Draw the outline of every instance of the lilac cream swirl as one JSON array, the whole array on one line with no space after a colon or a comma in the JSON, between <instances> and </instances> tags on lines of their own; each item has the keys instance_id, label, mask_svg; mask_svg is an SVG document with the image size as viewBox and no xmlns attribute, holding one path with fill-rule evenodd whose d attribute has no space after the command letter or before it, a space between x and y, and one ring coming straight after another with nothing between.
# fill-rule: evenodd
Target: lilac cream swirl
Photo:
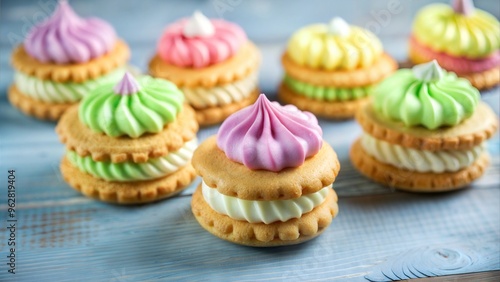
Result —
<instances>
[{"instance_id":1,"label":"lilac cream swirl","mask_svg":"<svg viewBox=\"0 0 500 282\"><path fill-rule=\"evenodd\" d=\"M116 40L116 33L112 26L100 19L96 18L82 18L77 15L66 1L60 1L58 6L52 16L32 29L24 41L24 46L28 54L40 61L44 63L71 64L69 63L83 63L95 58L103 55L113 48Z\"/></svg>"},{"instance_id":2,"label":"lilac cream swirl","mask_svg":"<svg viewBox=\"0 0 500 282\"><path fill-rule=\"evenodd\" d=\"M262 93L254 104L235 113L225 120L218 131L217 144L220 149L225 152L226 156L233 161L241 163L253 170L261 169L276 172L288 167L297 167L303 164L306 158L315 155L320 149L322 145L322 131L315 116L308 112L302 112L292 105L281 106L276 102L270 102Z\"/></svg>"}]
</instances>

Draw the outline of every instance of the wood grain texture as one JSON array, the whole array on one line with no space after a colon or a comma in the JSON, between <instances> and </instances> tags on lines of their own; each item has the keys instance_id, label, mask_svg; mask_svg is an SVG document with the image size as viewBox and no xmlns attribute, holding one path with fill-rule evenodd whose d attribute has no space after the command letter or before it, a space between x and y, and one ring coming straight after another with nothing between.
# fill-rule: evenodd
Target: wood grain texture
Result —
<instances>
[{"instance_id":1,"label":"wood grain texture","mask_svg":"<svg viewBox=\"0 0 500 282\"><path fill-rule=\"evenodd\" d=\"M462 191L432 195L421 195L394 191L365 179L351 165L348 158L349 145L362 133L360 127L352 120L337 122L320 119L325 139L336 151L342 168L334 186L339 197L339 214L322 236L301 245L280 248L258 249L231 244L212 236L197 223L190 209L191 196L199 182L198 178L177 197L149 205L124 207L102 203L83 197L64 182L57 167L65 151L54 130L55 123L39 121L25 116L7 103L6 90L14 78L9 63L14 41L9 40L11 32L22 37L24 17L29 21L45 8L36 1L0 1L0 18L0 137L0 181L4 181L7 169L15 169L18 219L17 240L18 273L14 278L6 272L7 233L5 229L6 194L5 185L0 187L0 281L188 281L199 280L226 281L340 281L397 280L409 278L500 270L499 244L500 238L500 143L498 132L488 144L492 164L484 176ZM328 20L334 10L356 24L363 25L373 19L370 12L385 9L388 1L349 1L340 6L338 1L327 2L331 9L304 9L301 1L286 1L287 11L283 12L284 0L272 1L241 1L241 5L223 14L225 18L241 23L261 50L263 57L259 86L272 100L276 100L276 89L283 75L279 60L289 34L304 24ZM217 16L210 1L179 1L175 9L169 9L169 2L151 0L142 5L140 14L132 1L120 1L120 9L117 1L101 1L97 10L94 1L73 1L76 10L85 16L94 15L108 19L131 47L132 63L144 71L163 26L173 19L190 14L197 7L211 16ZM379 34L388 53L401 60L405 58L406 40L411 18L417 7L430 1L402 5L404 10ZM500 92L499 88L483 93L482 99L491 105L497 115L500 111ZM197 136L200 142L217 132L218 125L201 129ZM498 1L475 1L498 13ZM306 4L322 8L322 0L311 0ZM121 12L127 11L128 20L124 21ZM475 280L477 276L462 276Z\"/></svg>"},{"instance_id":2,"label":"wood grain texture","mask_svg":"<svg viewBox=\"0 0 500 282\"><path fill-rule=\"evenodd\" d=\"M465 282L471 281L478 282L495 282L499 281L500 277L500 271L487 271L489 272L472 273L468 274L454 275L450 275L438 277L426 278L416 279L412 281L419 282L439 282L443 281Z\"/></svg>"}]
</instances>

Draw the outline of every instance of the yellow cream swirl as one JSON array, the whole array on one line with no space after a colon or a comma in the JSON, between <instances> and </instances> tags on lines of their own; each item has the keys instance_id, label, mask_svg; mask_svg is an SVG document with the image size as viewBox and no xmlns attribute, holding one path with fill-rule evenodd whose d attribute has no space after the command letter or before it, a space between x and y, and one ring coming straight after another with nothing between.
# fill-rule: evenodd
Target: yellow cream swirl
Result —
<instances>
[{"instance_id":1,"label":"yellow cream swirl","mask_svg":"<svg viewBox=\"0 0 500 282\"><path fill-rule=\"evenodd\" d=\"M300 65L316 69L337 70L350 70L360 68L369 67L379 58L383 51L382 45L380 41L374 34L367 30L354 26L347 26L348 30L343 29L342 32L337 32L338 28L332 27L332 22L330 25L324 24L316 24L304 27L294 33L288 43L287 49L287 53L294 62Z\"/></svg>"},{"instance_id":2,"label":"yellow cream swirl","mask_svg":"<svg viewBox=\"0 0 500 282\"><path fill-rule=\"evenodd\" d=\"M413 26L413 34L418 41L437 51L460 57L467 57L472 59L485 57L500 49L500 26L498 20L490 14L482 10L476 9L472 11L470 15L466 15L455 12L450 6L443 4L433 4L427 6L420 10L416 16Z\"/></svg>"}]
</instances>

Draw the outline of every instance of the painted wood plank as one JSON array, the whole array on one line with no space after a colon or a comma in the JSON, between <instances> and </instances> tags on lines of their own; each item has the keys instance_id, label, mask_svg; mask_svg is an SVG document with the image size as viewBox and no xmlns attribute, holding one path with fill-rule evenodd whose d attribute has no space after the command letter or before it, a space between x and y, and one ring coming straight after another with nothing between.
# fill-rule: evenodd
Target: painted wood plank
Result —
<instances>
[{"instance_id":1,"label":"painted wood plank","mask_svg":"<svg viewBox=\"0 0 500 282\"><path fill-rule=\"evenodd\" d=\"M473 273L469 274L455 275L450 275L439 277L428 278L416 279L413 281L418 282L436 282L445 281L466 282L470 281L479 282L495 282L499 281L500 277L500 271L488 271L490 272Z\"/></svg>"},{"instance_id":2,"label":"painted wood plank","mask_svg":"<svg viewBox=\"0 0 500 282\"><path fill-rule=\"evenodd\" d=\"M85 274L87 280L114 280L144 281L149 279L196 280L206 279L219 281L230 278L246 281L259 281L257 279L339 281L349 279L362 281L366 277L377 278L380 273L401 275L400 269L418 271L422 277L450 273L437 268L447 266L435 256L435 250L452 250L470 258L463 267L454 269L452 273L460 273L500 269L498 237L500 229L500 216L494 207L500 206L500 188L472 189L432 196L401 193L340 198L340 215L323 235L306 244L282 248L260 249L239 246L225 242L211 235L199 226L190 211L190 196L184 196L171 199L157 204L133 207L123 207L88 201L74 202L70 205L33 207L20 210L19 223L19 275L15 276L22 281L49 281L55 277L60 281L71 281L76 273ZM5 242L5 233L1 232L0 243ZM0 272L0 282L7 278L4 273ZM406 261L405 268L395 262Z\"/></svg>"}]
</instances>

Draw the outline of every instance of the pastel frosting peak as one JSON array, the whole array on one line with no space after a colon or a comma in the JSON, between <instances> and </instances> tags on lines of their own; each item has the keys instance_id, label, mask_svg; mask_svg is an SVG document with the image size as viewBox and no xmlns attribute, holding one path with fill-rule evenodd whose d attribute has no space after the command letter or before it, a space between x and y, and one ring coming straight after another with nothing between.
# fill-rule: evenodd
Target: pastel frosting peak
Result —
<instances>
[{"instance_id":1,"label":"pastel frosting peak","mask_svg":"<svg viewBox=\"0 0 500 282\"><path fill-rule=\"evenodd\" d=\"M452 0L452 5L453 9L456 13L466 15L466 16L471 14L474 10L474 5L472 0Z\"/></svg>"},{"instance_id":2,"label":"pastel frosting peak","mask_svg":"<svg viewBox=\"0 0 500 282\"><path fill-rule=\"evenodd\" d=\"M370 31L356 26L350 26L342 18L334 18L327 24L315 24L303 27L294 33L291 37L288 43L286 52L292 61L298 65L314 69L323 69L328 71L337 70L351 70L369 67L379 59L383 52L382 42Z\"/></svg>"},{"instance_id":3,"label":"pastel frosting peak","mask_svg":"<svg viewBox=\"0 0 500 282\"><path fill-rule=\"evenodd\" d=\"M333 35L344 36L348 36L350 32L350 28L346 21L343 19L339 17L334 17L329 23L328 28L328 32Z\"/></svg>"},{"instance_id":4,"label":"pastel frosting peak","mask_svg":"<svg viewBox=\"0 0 500 282\"><path fill-rule=\"evenodd\" d=\"M59 4L52 16L32 29L24 41L24 47L29 55L44 63L70 64L71 63L83 63L95 58L103 55L112 49L116 40L116 33L112 26L100 19L96 18L80 18L72 9L66 1L59 1Z\"/></svg>"},{"instance_id":5,"label":"pastel frosting peak","mask_svg":"<svg viewBox=\"0 0 500 282\"><path fill-rule=\"evenodd\" d=\"M474 8L471 1L453 1L452 6L439 3L426 6L419 11L415 17L412 30L415 40L425 46L427 46L436 52L442 52L448 55L460 58L474 59L475 60L489 57L500 50L500 25L498 21L494 16L483 10Z\"/></svg>"},{"instance_id":6,"label":"pastel frosting peak","mask_svg":"<svg viewBox=\"0 0 500 282\"><path fill-rule=\"evenodd\" d=\"M291 105L282 106L275 102L270 102L262 93L254 104L235 113L225 120L218 131L217 144L230 160L243 164L250 169L255 170L260 169L277 172L288 167L297 167L303 164L305 159L316 154L322 146L322 131L315 116L308 112L303 112Z\"/></svg>"},{"instance_id":7,"label":"pastel frosting peak","mask_svg":"<svg viewBox=\"0 0 500 282\"><path fill-rule=\"evenodd\" d=\"M166 80L147 76L141 76L136 79L130 75L126 74L119 84L111 83L104 84L94 90L83 98L79 106L79 118L81 122L95 132L103 133L111 137L127 136L133 138L137 138L146 133L157 133L163 130L165 125L175 120L178 113L182 110L184 99L182 92L172 83Z\"/></svg>"},{"instance_id":8,"label":"pastel frosting peak","mask_svg":"<svg viewBox=\"0 0 500 282\"><path fill-rule=\"evenodd\" d=\"M433 130L443 126L455 126L473 114L480 100L479 91L470 84L466 79L458 78L455 73L447 72L439 67L436 61L432 62L416 66L412 69L402 69L397 71L378 85L372 92L374 110L389 119L400 121L406 126L422 126L428 129Z\"/></svg>"},{"instance_id":9,"label":"pastel frosting peak","mask_svg":"<svg viewBox=\"0 0 500 282\"><path fill-rule=\"evenodd\" d=\"M219 19L208 19L200 13L195 12L191 18L182 19L172 24L166 28L159 41L157 47L157 52L160 58L166 62L180 67L191 68L201 68L222 62L235 55L247 40L246 34L238 25Z\"/></svg>"},{"instance_id":10,"label":"pastel frosting peak","mask_svg":"<svg viewBox=\"0 0 500 282\"><path fill-rule=\"evenodd\" d=\"M212 24L209 19L200 12L199 11L195 11L191 18L189 18L185 25L183 29L183 35L187 37L208 37L212 36L215 32L214 26Z\"/></svg>"},{"instance_id":11,"label":"pastel frosting peak","mask_svg":"<svg viewBox=\"0 0 500 282\"><path fill-rule=\"evenodd\" d=\"M140 87L138 83L134 77L128 72L126 72L123 77L122 80L117 83L114 88L114 92L117 94L124 95L129 95L137 93L140 89Z\"/></svg>"},{"instance_id":12,"label":"pastel frosting peak","mask_svg":"<svg viewBox=\"0 0 500 282\"><path fill-rule=\"evenodd\" d=\"M443 71L441 67L439 65L436 60L431 61L431 62L418 65L414 66L412 70L416 78L426 82L432 81L439 80L443 77Z\"/></svg>"}]
</instances>

